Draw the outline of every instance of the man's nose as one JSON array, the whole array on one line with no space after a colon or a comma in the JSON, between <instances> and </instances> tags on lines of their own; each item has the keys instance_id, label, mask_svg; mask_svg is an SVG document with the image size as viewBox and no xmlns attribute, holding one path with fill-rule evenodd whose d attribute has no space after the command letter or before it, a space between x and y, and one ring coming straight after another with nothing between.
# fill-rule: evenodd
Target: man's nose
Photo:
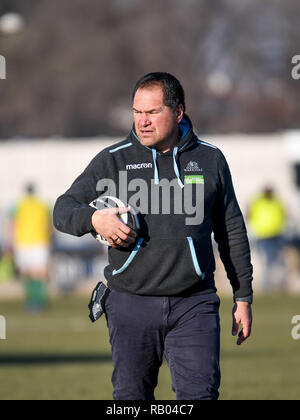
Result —
<instances>
[{"instance_id":1,"label":"man's nose","mask_svg":"<svg viewBox=\"0 0 300 420\"><path fill-rule=\"evenodd\" d=\"M147 114L145 113L141 115L141 119L140 122L143 127L147 126L151 124L151 122Z\"/></svg>"}]
</instances>

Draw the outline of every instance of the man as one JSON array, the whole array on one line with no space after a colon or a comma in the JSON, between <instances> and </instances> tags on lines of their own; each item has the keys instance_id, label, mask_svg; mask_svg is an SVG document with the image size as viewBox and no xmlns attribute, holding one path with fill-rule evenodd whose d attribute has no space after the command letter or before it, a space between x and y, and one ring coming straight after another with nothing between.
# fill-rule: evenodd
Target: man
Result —
<instances>
[{"instance_id":1,"label":"man","mask_svg":"<svg viewBox=\"0 0 300 420\"><path fill-rule=\"evenodd\" d=\"M43 310L46 306L48 302L47 286L48 274L48 267L50 250L51 224L50 211L46 204L35 195L35 186L31 183L25 186L25 195L18 204L13 215L14 243L14 256L16 265L20 276L24 283L25 291L25 299L26 309L30 312L34 313Z\"/></svg>"},{"instance_id":2,"label":"man","mask_svg":"<svg viewBox=\"0 0 300 420\"><path fill-rule=\"evenodd\" d=\"M219 355L220 330L218 309L220 301L216 293L213 275L215 267L211 238L213 231L234 292L233 335L242 326L237 343L241 344L251 333L252 272L248 240L242 215L236 200L228 167L222 153L215 147L199 140L193 131L191 122L185 113L184 92L178 80L168 73L151 73L138 80L133 92L134 126L126 140L99 153L66 193L57 199L54 212L55 227L63 231L80 236L89 232L97 232L109 241L109 263L104 272L110 292L106 298L105 307L111 343L114 368L112 379L115 399L153 399L159 370L164 352L171 371L173 388L178 399L217 399L220 382ZM88 203L103 192L103 179L113 179L119 195L127 193L130 203L140 207L141 230L138 236L115 215L128 209L107 209L99 211L89 207ZM172 185L166 205L161 201L167 197L158 190L167 184ZM196 216L191 217L191 205L187 205L191 198L198 204L194 208ZM137 192L137 184L143 193Z\"/></svg>"},{"instance_id":3,"label":"man","mask_svg":"<svg viewBox=\"0 0 300 420\"><path fill-rule=\"evenodd\" d=\"M283 253L284 244L284 240L283 236L286 224L286 211L283 203L276 195L272 187L267 185L262 192L251 201L248 214L249 224L253 234L256 239L257 245L262 261L262 289L265 294L275 290L275 283L282 291L284 288L286 275L285 270L284 251Z\"/></svg>"}]
</instances>

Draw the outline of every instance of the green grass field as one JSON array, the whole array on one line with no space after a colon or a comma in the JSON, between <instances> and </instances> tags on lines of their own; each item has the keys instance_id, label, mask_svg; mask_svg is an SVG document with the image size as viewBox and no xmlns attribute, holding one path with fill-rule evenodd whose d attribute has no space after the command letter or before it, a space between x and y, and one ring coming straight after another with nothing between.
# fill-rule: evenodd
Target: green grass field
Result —
<instances>
[{"instance_id":1,"label":"green grass field","mask_svg":"<svg viewBox=\"0 0 300 420\"><path fill-rule=\"evenodd\" d=\"M5 316L7 324L7 340L0 340L0 399L70 399L74 400L89 399L112 399L112 387L111 382L112 366L106 322L104 317L94 324L89 321L87 308L88 298L78 298L70 297L53 300L49 311L41 315L33 316L25 313L21 302L0 302L0 314ZM223 297L221 307L222 345L221 359L222 379L219 399L300 399L300 340L293 340L291 334L292 326L291 321L293 316L300 313L300 296L275 296L257 297L253 306L254 318L253 333L250 339L241 346L235 344L237 338L231 337L231 316L232 300ZM170 373L165 361L160 371L159 382L156 392L156 399L175 400L175 395L171 389Z\"/></svg>"}]
</instances>

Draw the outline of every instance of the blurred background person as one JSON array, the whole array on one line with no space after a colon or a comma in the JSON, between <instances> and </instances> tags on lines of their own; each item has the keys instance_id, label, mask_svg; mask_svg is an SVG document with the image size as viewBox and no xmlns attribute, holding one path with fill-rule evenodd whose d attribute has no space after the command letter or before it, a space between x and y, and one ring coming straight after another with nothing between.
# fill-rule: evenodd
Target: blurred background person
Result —
<instances>
[{"instance_id":1,"label":"blurred background person","mask_svg":"<svg viewBox=\"0 0 300 420\"><path fill-rule=\"evenodd\" d=\"M4 212L4 215L0 215L0 285L4 285L11 284L15 277L15 269L13 251L12 222L11 217L11 212Z\"/></svg>"},{"instance_id":2,"label":"blurred background person","mask_svg":"<svg viewBox=\"0 0 300 420\"><path fill-rule=\"evenodd\" d=\"M50 251L51 225L50 211L47 205L35 195L35 185L31 183L25 186L25 195L17 205L13 213L13 225L14 237L13 235L14 257L18 274L24 283L25 299L25 303L27 311L35 313L44 309L48 303L47 281L48 279L48 266Z\"/></svg>"},{"instance_id":3,"label":"blurred background person","mask_svg":"<svg viewBox=\"0 0 300 420\"><path fill-rule=\"evenodd\" d=\"M0 284L4 284L9 283L12 281L14 274L14 266L12 253L9 250L2 246L0 250Z\"/></svg>"},{"instance_id":4,"label":"blurred background person","mask_svg":"<svg viewBox=\"0 0 300 420\"><path fill-rule=\"evenodd\" d=\"M285 265L283 249L284 243L284 232L286 224L286 212L284 204L275 194L274 189L270 186L266 186L259 195L254 198L250 204L248 216L250 227L255 238L261 259L262 265L262 291L266 293L274 290L274 286L277 284L282 291L285 285Z\"/></svg>"}]
</instances>

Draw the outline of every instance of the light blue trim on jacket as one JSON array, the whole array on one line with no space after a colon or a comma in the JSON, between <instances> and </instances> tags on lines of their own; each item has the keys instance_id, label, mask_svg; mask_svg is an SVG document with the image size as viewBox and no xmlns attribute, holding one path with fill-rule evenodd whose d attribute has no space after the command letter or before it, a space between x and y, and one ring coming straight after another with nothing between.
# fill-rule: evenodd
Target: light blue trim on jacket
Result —
<instances>
[{"instance_id":1,"label":"light blue trim on jacket","mask_svg":"<svg viewBox=\"0 0 300 420\"><path fill-rule=\"evenodd\" d=\"M154 178L155 184L159 184L159 179L157 163L157 150L154 148L152 148L152 153L154 165Z\"/></svg>"},{"instance_id":2,"label":"light blue trim on jacket","mask_svg":"<svg viewBox=\"0 0 300 420\"><path fill-rule=\"evenodd\" d=\"M217 147L213 145L206 142L202 141L198 139L197 142L198 143L212 148L217 149Z\"/></svg>"},{"instance_id":3,"label":"light blue trim on jacket","mask_svg":"<svg viewBox=\"0 0 300 420\"><path fill-rule=\"evenodd\" d=\"M132 144L131 142L124 145L120 145L122 146L117 147L114 149L109 150L110 153L113 153L124 148L130 147Z\"/></svg>"},{"instance_id":4,"label":"light blue trim on jacket","mask_svg":"<svg viewBox=\"0 0 300 420\"><path fill-rule=\"evenodd\" d=\"M139 239L134 249L130 254L130 255L121 268L117 270L113 270L112 274L113 276L121 273L127 269L136 255L140 247L140 246L144 240L144 238L139 238Z\"/></svg>"},{"instance_id":5,"label":"light blue trim on jacket","mask_svg":"<svg viewBox=\"0 0 300 420\"><path fill-rule=\"evenodd\" d=\"M195 249L194 244L192 237L187 237L193 262L197 275L202 278L202 281L205 277L205 275L201 270L198 261Z\"/></svg>"},{"instance_id":6,"label":"light blue trim on jacket","mask_svg":"<svg viewBox=\"0 0 300 420\"><path fill-rule=\"evenodd\" d=\"M177 178L178 179L178 183L181 188L184 188L184 184L182 182L180 178L179 168L178 167L176 158L177 156L178 151L178 147L174 147L173 152L173 157L174 171Z\"/></svg>"}]
</instances>

